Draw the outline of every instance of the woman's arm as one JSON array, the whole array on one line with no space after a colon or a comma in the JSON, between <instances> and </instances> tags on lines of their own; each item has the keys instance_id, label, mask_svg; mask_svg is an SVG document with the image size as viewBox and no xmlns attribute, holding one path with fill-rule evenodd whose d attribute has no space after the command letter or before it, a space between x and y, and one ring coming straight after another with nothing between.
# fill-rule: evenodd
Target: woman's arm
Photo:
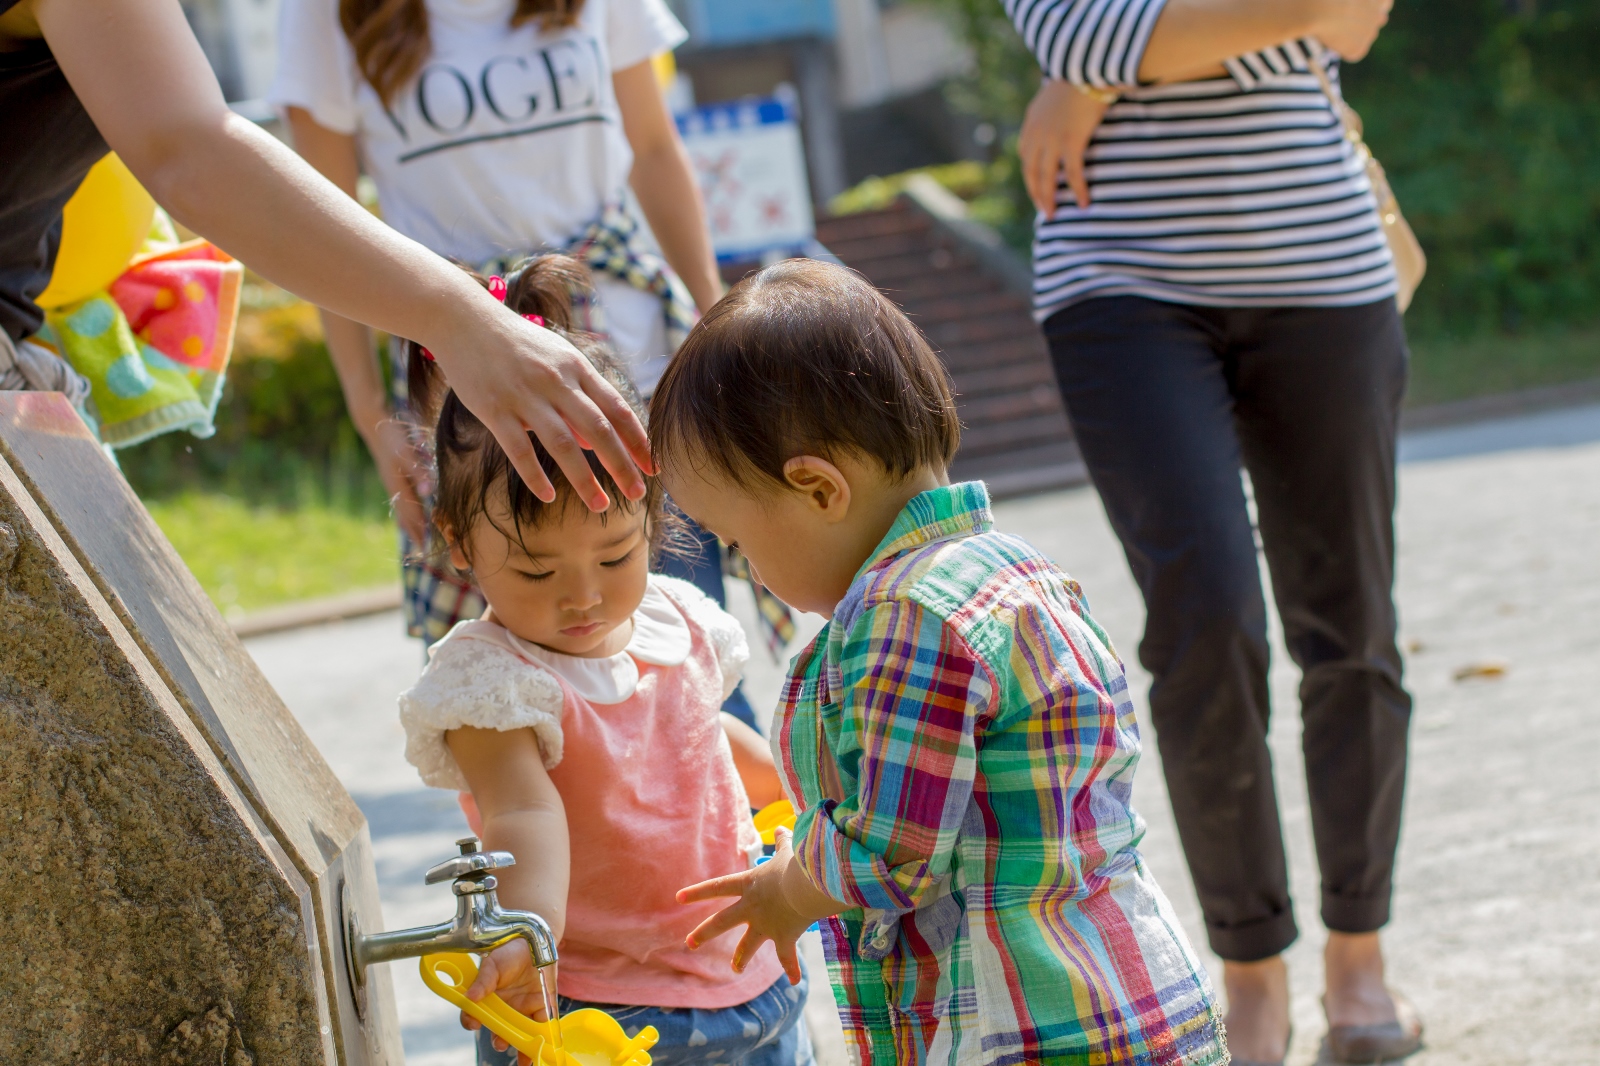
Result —
<instances>
[{"instance_id":1,"label":"woman's arm","mask_svg":"<svg viewBox=\"0 0 1600 1066\"><path fill-rule=\"evenodd\" d=\"M406 427L397 421L390 409L370 330L360 323L319 308L326 341L351 418L371 454L393 504L396 521L414 544L422 544L426 534L426 520L416 484L422 461L412 444ZM358 155L354 137L321 127L303 108L290 107L287 115L295 147L302 157L344 193L355 200L359 172Z\"/></svg>"},{"instance_id":2,"label":"woman's arm","mask_svg":"<svg viewBox=\"0 0 1600 1066\"><path fill-rule=\"evenodd\" d=\"M1141 80L1151 82L1180 81L1218 71L1225 60L1302 37L1314 37L1348 61L1363 58L1387 19L1393 0L1168 0L1153 30L1138 69Z\"/></svg>"},{"instance_id":3,"label":"woman's arm","mask_svg":"<svg viewBox=\"0 0 1600 1066\"><path fill-rule=\"evenodd\" d=\"M758 809L785 798L769 744L759 733L744 722L727 712L721 712L721 720L724 731L729 741L734 763L751 805Z\"/></svg>"},{"instance_id":4,"label":"woman's arm","mask_svg":"<svg viewBox=\"0 0 1600 1066\"><path fill-rule=\"evenodd\" d=\"M613 73L613 82L625 132L635 156L629 182L670 266L681 276L702 313L722 296L723 286L711 244L702 197L687 153L668 109L651 63L646 61Z\"/></svg>"},{"instance_id":5,"label":"woman's arm","mask_svg":"<svg viewBox=\"0 0 1600 1066\"><path fill-rule=\"evenodd\" d=\"M446 742L467 781L481 816L484 850L508 850L518 859L516 865L497 873L499 898L507 908L532 911L546 921L558 943L563 936L570 879L570 844L563 802L546 769L532 729L504 731L465 726L445 734ZM526 941L518 939L482 956L479 977L467 994L476 1001L492 990L530 1016L543 1007L541 987ZM477 1024L463 1015L463 1023L475 1029Z\"/></svg>"},{"instance_id":6,"label":"woman's arm","mask_svg":"<svg viewBox=\"0 0 1600 1066\"><path fill-rule=\"evenodd\" d=\"M650 470L647 439L636 416L574 347L507 310L457 268L379 222L273 138L227 108L216 80L176 0L25 0L72 87L110 145L172 216L291 291L335 313L423 343L435 353L452 387L493 433L525 480L543 499L555 494L539 467L527 432L536 433L589 506L599 508L608 504L583 455L583 444L591 445L630 497L642 496L644 484L632 462Z\"/></svg>"}]
</instances>

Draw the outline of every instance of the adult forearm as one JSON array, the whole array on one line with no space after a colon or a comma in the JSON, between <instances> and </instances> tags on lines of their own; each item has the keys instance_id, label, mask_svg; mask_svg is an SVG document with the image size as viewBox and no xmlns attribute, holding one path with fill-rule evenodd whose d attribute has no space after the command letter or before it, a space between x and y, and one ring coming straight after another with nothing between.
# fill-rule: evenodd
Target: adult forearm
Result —
<instances>
[{"instance_id":1,"label":"adult forearm","mask_svg":"<svg viewBox=\"0 0 1600 1066\"><path fill-rule=\"evenodd\" d=\"M352 421L364 438L370 439L376 424L388 415L388 406L382 374L373 350L371 331L363 324L323 310L321 316L325 339Z\"/></svg>"},{"instance_id":2,"label":"adult forearm","mask_svg":"<svg viewBox=\"0 0 1600 1066\"><path fill-rule=\"evenodd\" d=\"M1152 32L1139 67L1140 80L1152 82L1183 80L1215 70L1222 61L1316 32L1322 0L1168 0Z\"/></svg>"},{"instance_id":3,"label":"adult forearm","mask_svg":"<svg viewBox=\"0 0 1600 1066\"><path fill-rule=\"evenodd\" d=\"M155 196L182 224L207 237L268 279L337 315L443 348L467 309L486 296L464 273L380 222L278 142L241 117L228 113L183 131L184 148L138 145L125 158ZM400 291L410 294L409 300L394 299ZM239 211L240 202L253 205L250 211Z\"/></svg>"},{"instance_id":4,"label":"adult forearm","mask_svg":"<svg viewBox=\"0 0 1600 1066\"><path fill-rule=\"evenodd\" d=\"M683 280L699 309L704 312L721 297L723 287L708 233L704 204L686 150L674 137L672 142L634 160L631 184L667 261Z\"/></svg>"}]
</instances>

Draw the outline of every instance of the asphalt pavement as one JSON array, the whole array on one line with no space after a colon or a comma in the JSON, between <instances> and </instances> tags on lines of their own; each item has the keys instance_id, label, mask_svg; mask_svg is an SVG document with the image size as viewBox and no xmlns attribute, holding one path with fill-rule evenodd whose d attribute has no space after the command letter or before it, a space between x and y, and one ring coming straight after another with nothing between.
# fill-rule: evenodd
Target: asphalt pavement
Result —
<instances>
[{"instance_id":1,"label":"asphalt pavement","mask_svg":"<svg viewBox=\"0 0 1600 1066\"><path fill-rule=\"evenodd\" d=\"M1507 1066L1600 1061L1600 405L1409 434L1402 440L1398 594L1409 687L1416 698L1411 765L1393 921L1384 934L1392 983L1411 997L1427 1022L1427 1048L1409 1061L1416 1066ZM422 873L467 831L452 794L423 788L405 759L394 699L421 666L421 647L403 636L395 613L253 638L246 644L367 814L388 928L438 921L452 910L447 888L422 886ZM999 527L1029 538L1073 573L1126 661L1141 701L1149 680L1135 663L1143 608L1093 490L1076 489L1002 503L996 509ZM1307 1066L1322 1059L1317 879L1299 752L1298 673L1285 654L1274 622L1272 747L1302 938L1289 951L1295 1030L1289 1066ZM1197 908L1178 846L1153 742L1138 773L1134 801L1150 825L1143 850L1192 938L1203 945ZM414 1066L468 1066L472 1051L451 1010L424 988L414 969L401 963L395 976L408 1063ZM819 986L808 1011L823 1066L845 1062L825 991ZM770 713L782 671L758 650L747 681L754 704ZM751 624L749 599L735 590L734 612Z\"/></svg>"}]
</instances>

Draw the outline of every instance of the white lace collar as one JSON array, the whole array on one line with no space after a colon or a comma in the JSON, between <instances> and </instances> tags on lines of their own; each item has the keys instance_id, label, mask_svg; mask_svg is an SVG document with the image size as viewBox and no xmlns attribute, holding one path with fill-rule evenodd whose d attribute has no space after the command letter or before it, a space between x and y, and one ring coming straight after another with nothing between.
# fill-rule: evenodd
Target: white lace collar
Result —
<instances>
[{"instance_id":1,"label":"white lace collar","mask_svg":"<svg viewBox=\"0 0 1600 1066\"><path fill-rule=\"evenodd\" d=\"M676 666L688 659L693 638L683 614L667 595L651 580L643 599L633 616L634 631L624 651L608 657L590 658L562 654L523 640L502 627L495 626L518 654L558 674L580 696L594 704L614 704L624 702L636 692L639 679L639 662L665 666Z\"/></svg>"}]
</instances>

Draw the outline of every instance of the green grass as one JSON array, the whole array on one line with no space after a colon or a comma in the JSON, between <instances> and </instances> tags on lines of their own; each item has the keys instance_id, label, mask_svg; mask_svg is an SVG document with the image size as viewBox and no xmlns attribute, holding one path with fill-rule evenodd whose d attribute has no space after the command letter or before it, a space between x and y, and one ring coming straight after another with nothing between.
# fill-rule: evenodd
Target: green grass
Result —
<instances>
[{"instance_id":1,"label":"green grass","mask_svg":"<svg viewBox=\"0 0 1600 1066\"><path fill-rule=\"evenodd\" d=\"M1600 379L1600 325L1515 336L1493 335L1463 340L1418 339L1411 344L1413 359L1408 405L1416 407L1545 386Z\"/></svg>"},{"instance_id":2,"label":"green grass","mask_svg":"<svg viewBox=\"0 0 1600 1066\"><path fill-rule=\"evenodd\" d=\"M147 501L148 510L212 599L230 618L271 605L326 596L398 581L398 549L394 527L387 518L363 517L318 505L289 510L250 505L238 499L217 493L188 492L170 499Z\"/></svg>"}]
</instances>

